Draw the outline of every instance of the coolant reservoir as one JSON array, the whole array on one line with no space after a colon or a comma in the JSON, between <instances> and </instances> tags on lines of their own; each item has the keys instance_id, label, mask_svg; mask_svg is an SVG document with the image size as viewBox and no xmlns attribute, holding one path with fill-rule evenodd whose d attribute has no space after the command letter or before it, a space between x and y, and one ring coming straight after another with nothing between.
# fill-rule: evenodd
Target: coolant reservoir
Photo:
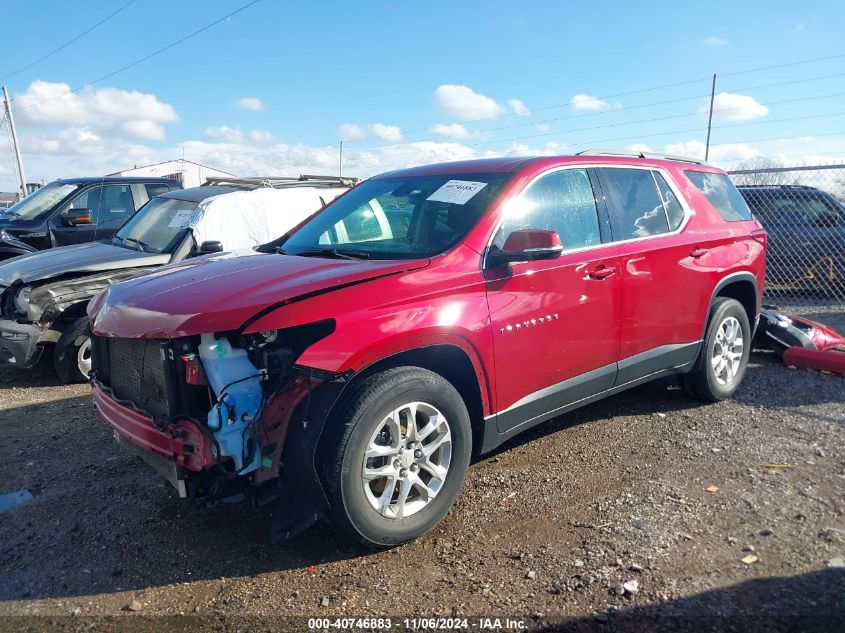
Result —
<instances>
[{"instance_id":1,"label":"coolant reservoir","mask_svg":"<svg viewBox=\"0 0 845 633\"><path fill-rule=\"evenodd\" d=\"M257 468L260 463L260 451L256 445L250 450L250 439L262 407L263 395L259 370L250 361L246 350L232 347L227 338L215 339L212 334L202 334L199 355L210 385L219 401L208 414L207 424L219 446L221 457L232 457L238 474L244 474Z\"/></svg>"}]
</instances>

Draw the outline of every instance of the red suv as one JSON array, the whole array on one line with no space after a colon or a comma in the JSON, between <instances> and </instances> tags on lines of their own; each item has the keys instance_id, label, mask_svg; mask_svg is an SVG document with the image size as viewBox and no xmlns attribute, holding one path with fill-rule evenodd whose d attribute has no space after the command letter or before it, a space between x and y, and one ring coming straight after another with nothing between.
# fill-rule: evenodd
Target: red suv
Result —
<instances>
[{"instance_id":1,"label":"red suv","mask_svg":"<svg viewBox=\"0 0 845 633\"><path fill-rule=\"evenodd\" d=\"M405 542L427 532L443 518L459 494L473 451L484 454L521 431L580 406L658 377L677 374L688 393L708 402L731 397L744 375L763 288L766 236L724 171L702 163L669 157L590 153L576 156L479 160L418 167L384 174L361 183L283 237L254 251L192 259L112 286L92 300L94 366L92 377L95 404L122 443L136 450L172 482L182 496L204 498L211 504L246 498L275 503L274 540L288 539L324 515L357 539L380 547Z\"/></svg>"}]
</instances>

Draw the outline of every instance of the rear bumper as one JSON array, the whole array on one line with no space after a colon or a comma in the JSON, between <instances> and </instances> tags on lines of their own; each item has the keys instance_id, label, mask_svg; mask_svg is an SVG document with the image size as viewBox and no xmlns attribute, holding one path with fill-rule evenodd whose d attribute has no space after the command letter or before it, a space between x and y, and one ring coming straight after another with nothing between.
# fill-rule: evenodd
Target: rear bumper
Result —
<instances>
[{"instance_id":1,"label":"rear bumper","mask_svg":"<svg viewBox=\"0 0 845 633\"><path fill-rule=\"evenodd\" d=\"M8 319L1 319L0 324L0 363L22 368L30 368L37 364L44 348L38 345L39 330L36 326L29 324L21 324Z\"/></svg>"},{"instance_id":2,"label":"rear bumper","mask_svg":"<svg viewBox=\"0 0 845 633\"><path fill-rule=\"evenodd\" d=\"M163 430L157 427L152 417L135 409L130 405L116 401L106 386L95 379L91 381L95 406L108 424L120 437L137 447L174 463L178 466L192 472L199 472L217 463L211 452L211 440L190 420L180 420L174 424L170 424Z\"/></svg>"}]
</instances>

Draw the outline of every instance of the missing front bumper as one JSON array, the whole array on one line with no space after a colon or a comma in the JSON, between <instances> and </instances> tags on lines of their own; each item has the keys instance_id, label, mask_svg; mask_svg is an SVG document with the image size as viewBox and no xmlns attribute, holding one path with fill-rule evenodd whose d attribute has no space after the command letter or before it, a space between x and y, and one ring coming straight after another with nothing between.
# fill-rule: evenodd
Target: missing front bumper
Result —
<instances>
[{"instance_id":1,"label":"missing front bumper","mask_svg":"<svg viewBox=\"0 0 845 633\"><path fill-rule=\"evenodd\" d=\"M115 440L122 446L131 452L140 457L175 488L180 498L188 498L186 480L187 474L185 470L177 465L172 461L158 455L151 453L140 448L125 438L116 431L114 433Z\"/></svg>"}]
</instances>

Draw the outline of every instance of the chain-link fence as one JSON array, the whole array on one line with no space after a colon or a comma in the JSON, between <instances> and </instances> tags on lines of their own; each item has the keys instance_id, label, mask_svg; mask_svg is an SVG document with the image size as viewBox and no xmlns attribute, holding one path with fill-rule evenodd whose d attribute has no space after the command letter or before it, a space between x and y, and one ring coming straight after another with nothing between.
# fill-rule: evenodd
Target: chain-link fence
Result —
<instances>
[{"instance_id":1,"label":"chain-link fence","mask_svg":"<svg viewBox=\"0 0 845 633\"><path fill-rule=\"evenodd\" d=\"M746 169L729 172L756 218L762 223L768 234L768 250L766 284L766 296L768 300L800 301L845 306L845 164L824 166L774 167L759 169Z\"/></svg>"}]
</instances>

